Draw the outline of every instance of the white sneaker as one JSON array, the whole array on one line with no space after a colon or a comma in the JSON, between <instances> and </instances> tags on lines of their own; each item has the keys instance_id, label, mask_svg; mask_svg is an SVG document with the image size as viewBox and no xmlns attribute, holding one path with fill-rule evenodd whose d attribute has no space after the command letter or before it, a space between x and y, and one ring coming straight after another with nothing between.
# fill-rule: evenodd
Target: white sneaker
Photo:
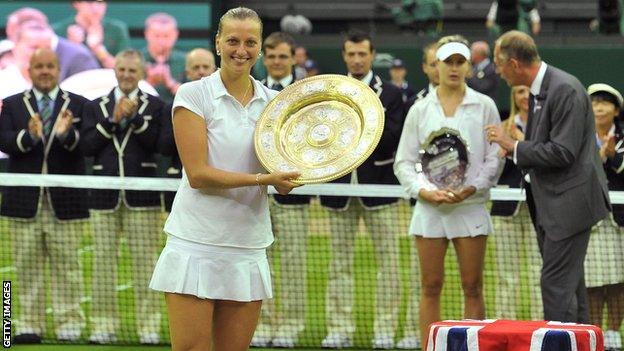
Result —
<instances>
[{"instance_id":1,"label":"white sneaker","mask_svg":"<svg viewBox=\"0 0 624 351\"><path fill-rule=\"evenodd\" d=\"M114 343L117 341L116 337L114 333L104 332L93 332L88 340L92 343L99 344L109 344Z\"/></svg>"},{"instance_id":2,"label":"white sneaker","mask_svg":"<svg viewBox=\"0 0 624 351\"><path fill-rule=\"evenodd\" d=\"M255 333L250 344L251 347L259 347L263 348L270 347L271 345L271 337L267 336L256 334Z\"/></svg>"},{"instance_id":3,"label":"white sneaker","mask_svg":"<svg viewBox=\"0 0 624 351\"><path fill-rule=\"evenodd\" d=\"M420 343L417 337L405 337L399 341L396 345L397 350L398 349L416 349L420 348Z\"/></svg>"},{"instance_id":4,"label":"white sneaker","mask_svg":"<svg viewBox=\"0 0 624 351\"><path fill-rule=\"evenodd\" d=\"M346 335L338 333L331 333L326 336L326 338L322 341L321 346L323 348L329 348L338 349L343 348L352 347L352 343L350 339Z\"/></svg>"},{"instance_id":5,"label":"white sneaker","mask_svg":"<svg viewBox=\"0 0 624 351\"><path fill-rule=\"evenodd\" d=\"M141 344L154 345L156 345L160 343L160 339L158 334L154 332L150 333L142 333L139 335L139 339Z\"/></svg>"},{"instance_id":6,"label":"white sneaker","mask_svg":"<svg viewBox=\"0 0 624 351\"><path fill-rule=\"evenodd\" d=\"M604 334L604 344L605 350L621 350L622 348L622 343L620 335L618 331L612 330L607 330Z\"/></svg>"},{"instance_id":7,"label":"white sneaker","mask_svg":"<svg viewBox=\"0 0 624 351\"><path fill-rule=\"evenodd\" d=\"M394 347L394 340L392 336L388 335L377 335L372 341L372 345L373 349L393 349Z\"/></svg>"},{"instance_id":8,"label":"white sneaker","mask_svg":"<svg viewBox=\"0 0 624 351\"><path fill-rule=\"evenodd\" d=\"M271 343L271 347L276 348L294 348L296 343L296 339L295 338L282 336L283 337L279 337L273 338L273 339Z\"/></svg>"},{"instance_id":9,"label":"white sneaker","mask_svg":"<svg viewBox=\"0 0 624 351\"><path fill-rule=\"evenodd\" d=\"M76 341L80 338L81 334L81 330L79 329L64 329L62 330L58 330L56 334L59 341Z\"/></svg>"}]
</instances>

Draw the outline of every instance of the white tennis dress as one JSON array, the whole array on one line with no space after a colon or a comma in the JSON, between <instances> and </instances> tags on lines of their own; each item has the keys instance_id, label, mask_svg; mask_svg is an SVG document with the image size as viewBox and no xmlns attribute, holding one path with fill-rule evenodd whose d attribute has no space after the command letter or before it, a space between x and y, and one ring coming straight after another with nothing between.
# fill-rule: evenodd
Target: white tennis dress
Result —
<instances>
[{"instance_id":1,"label":"white tennis dress","mask_svg":"<svg viewBox=\"0 0 624 351\"><path fill-rule=\"evenodd\" d=\"M266 187L252 186L229 189L218 189L212 188L192 189L184 170L181 182L164 228L169 237L156 265L149 288L161 291L194 295L201 298L243 301L254 301L272 297L270 272L265 250L273 241ZM183 84L178 91L172 108L184 107L205 119L207 125L208 153L208 164L216 168L235 172L252 173L265 172L255 155L253 137L256 122L266 105L276 94L252 78L254 85L254 96L245 108L228 93L218 71L200 80Z\"/></svg>"},{"instance_id":2,"label":"white tennis dress","mask_svg":"<svg viewBox=\"0 0 624 351\"><path fill-rule=\"evenodd\" d=\"M465 186L473 186L478 190L470 197L459 204L443 204L436 206L420 199L415 206L409 229L409 234L432 238L450 238L484 235L492 232L492 223L485 204L489 197L489 189L495 185L504 164L498 155L499 145L486 142L484 127L489 124L500 124L500 118L495 104L491 98L466 86L466 92L463 100L452 117L446 117L437 96L437 90L432 91L423 99L416 102L408 112L395 159L394 172L403 187L411 197L417 198L420 189L433 190L437 188L428 181L422 172L416 172L416 166L420 161L421 143L425 141L430 134L444 127L456 129L467 143L469 164L466 175Z\"/></svg>"}]
</instances>

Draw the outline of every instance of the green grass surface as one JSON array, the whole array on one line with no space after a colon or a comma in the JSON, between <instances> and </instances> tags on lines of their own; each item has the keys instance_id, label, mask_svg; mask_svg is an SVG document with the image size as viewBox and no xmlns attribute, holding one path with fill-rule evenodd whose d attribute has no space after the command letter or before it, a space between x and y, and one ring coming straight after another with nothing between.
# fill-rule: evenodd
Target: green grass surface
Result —
<instances>
[{"instance_id":1,"label":"green grass surface","mask_svg":"<svg viewBox=\"0 0 624 351\"><path fill-rule=\"evenodd\" d=\"M308 292L306 307L306 328L300 336L299 345L305 347L318 347L325 336L325 295L330 259L328 212L320 208L317 202L312 207L310 231L308 239L307 260ZM356 319L356 330L353 341L357 347L369 347L373 334L372 328L373 324L375 285L377 271L372 243L368 235L363 232L357 236L354 274L355 282L355 298L354 315ZM400 254L401 304L397 339L403 336L408 294L408 280L417 278L411 276L409 269L409 253L413 245L412 239L406 235L412 210L406 202L402 200L400 208L400 220L397 224L402 235ZM442 319L461 319L463 312L461 288L454 250L449 248L445 264L446 268L446 279L442 300ZM119 340L127 344L137 343L136 326L133 291L131 287L120 289L118 298L122 324L117 336ZM90 224L85 223L82 242L81 259L84 276L83 309L88 316L90 310L92 250ZM7 268L13 266L12 241L20 238L10 238L7 219L0 219L0 265L2 280L15 280L15 271ZM497 285L495 272L493 239L488 241L484 277L484 285L487 310L486 317L493 317L494 299ZM16 350L116 350L169 350L167 347L122 346L116 347L52 345L48 346L15 346ZM122 245L121 249L118 274L118 286L132 286L130 255L126 245ZM524 278L520 286L519 319L528 319L528 285ZM53 315L48 312L46 341L54 341ZM19 289L14 286L13 303L13 318L19 315ZM161 339L169 340L167 320L163 301L163 318ZM88 325L82 336L82 343L87 341ZM275 285L282 283L278 275L275 279ZM52 306L48 296L47 306ZM278 256L275 265L280 265ZM519 268L524 272L524 266Z\"/></svg>"}]
</instances>

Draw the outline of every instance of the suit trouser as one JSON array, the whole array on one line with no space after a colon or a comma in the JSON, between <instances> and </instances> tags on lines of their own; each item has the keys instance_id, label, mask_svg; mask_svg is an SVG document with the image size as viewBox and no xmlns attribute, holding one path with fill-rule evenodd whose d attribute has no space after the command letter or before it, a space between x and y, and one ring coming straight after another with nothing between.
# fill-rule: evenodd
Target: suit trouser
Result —
<instances>
[{"instance_id":1,"label":"suit trouser","mask_svg":"<svg viewBox=\"0 0 624 351\"><path fill-rule=\"evenodd\" d=\"M157 258L160 247L160 210L155 208L131 210L122 205L115 211L92 210L91 215L94 234L94 248L91 320L93 332L115 333L119 328L119 315L117 301L117 276L119 249L119 244L121 233L125 233L126 242L129 247L132 263L132 286L134 290L135 304L135 315L139 334L148 333L159 333L161 318L161 294L148 288L149 283Z\"/></svg>"},{"instance_id":2,"label":"suit trouser","mask_svg":"<svg viewBox=\"0 0 624 351\"><path fill-rule=\"evenodd\" d=\"M537 232L538 242L543 261L542 273L541 277L542 297L544 308L544 320L579 323L589 323L589 315L587 297L584 276L584 261L589 241L590 229L585 230L563 240L554 241L547 236L543 229L539 228Z\"/></svg>"},{"instance_id":3,"label":"suit trouser","mask_svg":"<svg viewBox=\"0 0 624 351\"><path fill-rule=\"evenodd\" d=\"M540 278L541 262L539 247L535 238L535 233L526 202L519 203L518 212L512 216L492 216L494 228L494 235L498 282L496 293L495 312L497 318L512 319L518 319L518 309L521 272L521 267L526 267L527 277L529 284L529 304L528 308L530 320L539 320L543 318L543 308L541 300Z\"/></svg>"},{"instance_id":4,"label":"suit trouser","mask_svg":"<svg viewBox=\"0 0 624 351\"><path fill-rule=\"evenodd\" d=\"M45 265L49 258L51 278L50 282L54 321L56 332L80 330L85 327L85 316L80 307L80 298L82 291L82 274L78 254L78 249L85 222L84 220L62 221L57 220L46 198L41 203L39 212L34 220L11 220L10 223L15 242L15 258L17 274L17 282L16 286L19 292L21 312L16 324L16 334L31 333L42 335L46 328Z\"/></svg>"},{"instance_id":5,"label":"suit trouser","mask_svg":"<svg viewBox=\"0 0 624 351\"><path fill-rule=\"evenodd\" d=\"M295 338L305 327L306 286L307 282L306 277L307 268L306 263L307 238L309 218L309 205L282 205L272 200L270 210L275 242L267 251L271 269L271 275L275 277L274 255L278 254L280 258L280 275L279 284L275 284L277 288L276 298L265 301L262 308L260 324L257 329L258 335L278 337ZM279 308L275 307L277 302Z\"/></svg>"},{"instance_id":6,"label":"suit trouser","mask_svg":"<svg viewBox=\"0 0 624 351\"><path fill-rule=\"evenodd\" d=\"M343 211L336 211L330 210L331 249L332 255L329 274L329 283L326 300L327 325L329 333L339 333L351 337L355 330L355 324L353 318L353 298L354 290L353 269L356 234L358 230L359 219L363 218L367 229L371 236L378 266L374 328L375 335L394 335L398 321L398 311L400 302L399 251L398 204L396 203L373 209L365 209L357 198L351 198L348 209Z\"/></svg>"}]
</instances>

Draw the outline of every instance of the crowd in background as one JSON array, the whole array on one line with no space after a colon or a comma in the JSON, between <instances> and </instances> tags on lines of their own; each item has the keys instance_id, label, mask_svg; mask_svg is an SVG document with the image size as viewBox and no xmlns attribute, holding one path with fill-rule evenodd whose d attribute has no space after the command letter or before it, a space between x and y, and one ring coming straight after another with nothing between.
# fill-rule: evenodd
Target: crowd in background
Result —
<instances>
[{"instance_id":1,"label":"crowd in background","mask_svg":"<svg viewBox=\"0 0 624 351\"><path fill-rule=\"evenodd\" d=\"M36 173L86 174L85 157L91 157L93 175L156 177L158 154L172 159L166 168L167 176L180 177L183 169L175 147L171 117L172 100L181 84L208 76L217 69L213 52L201 47L186 53L174 49L179 34L176 19L165 13L154 13L145 20L145 48L131 48L128 29L123 22L106 17L106 2L74 1L75 15L52 25L41 11L29 7L18 10L7 17L6 40L0 41L0 81L12 83L0 85L0 151L9 155L9 173ZM55 310L55 332L59 340L76 341L87 324L77 294L81 280L77 254L80 240L76 225L90 219L93 227L95 256L90 339L91 343L115 343L120 324L115 291L117 256L122 232L132 253L137 331L142 344L160 344L161 315L158 295L146 287L160 246L159 213L164 209L170 212L174 194L164 194L164 206L158 192L102 190L86 192L61 188L5 188L0 215L12 218L10 230L21 238L14 249L22 308L15 342L39 343L45 331L44 267L46 258L50 260L53 285L52 305ZM389 233L397 219L397 199L339 198L325 196L319 201L329 211L333 251L326 305L328 331L322 345L329 348L349 347L355 327L352 312L354 234L361 217L373 239L380 271L377 287L373 346L378 349L419 347L423 336L417 326L420 286L414 277L403 340L395 342L398 322L398 237L406 233ZM413 87L408 83L406 65L399 57L393 60L389 69L390 81L383 81L373 69L375 50L371 37L353 34L343 42L342 53L348 75L366 82L380 97L386 112L386 126L381 147L357 170L336 182L358 184L398 184L392 166L406 116L420 100L435 92L440 84L439 67L438 42L423 47L422 70L429 82L426 87ZM309 196L272 196L271 211L274 232L281 241L273 250L281 250L282 270L287 259L292 266L280 274L296 284L283 284L280 304L266 303L252 346L294 347L304 326L305 272L305 242L310 200ZM624 209L616 205L611 216L594 227L585 264L591 323L606 326L606 338L614 348L622 347L619 332L624 314L624 240L622 236ZM532 301L530 317L539 320L543 315L539 279L539 251L526 203L494 202L491 212L496 247L518 247L525 255L508 255L498 249L496 260L499 279L495 317L516 319L520 265L528 265ZM611 190L624 190L624 139L618 118L623 104L621 93L604 83L588 87L595 117L596 142ZM262 84L278 91L294 82L319 73L319 67L288 34L279 32L266 36L259 65L267 72ZM471 43L466 81L468 88L488 97L485 104L494 104L500 82L489 45L484 40ZM65 91L60 84L73 75L96 69L113 69L114 82L103 95L87 99L78 92ZM529 112L529 86L512 86L510 111L502 125L515 140L524 140ZM520 187L522 175L512 160L502 160L499 186ZM522 3L526 31L540 33L539 18L534 5ZM488 27L495 28L502 7L494 1L488 19ZM412 254L412 269L416 275L419 269L416 254ZM414 1L404 1L403 12L413 9ZM438 20L424 23L425 28L436 28ZM607 306L607 323L602 323L603 307Z\"/></svg>"}]
</instances>

